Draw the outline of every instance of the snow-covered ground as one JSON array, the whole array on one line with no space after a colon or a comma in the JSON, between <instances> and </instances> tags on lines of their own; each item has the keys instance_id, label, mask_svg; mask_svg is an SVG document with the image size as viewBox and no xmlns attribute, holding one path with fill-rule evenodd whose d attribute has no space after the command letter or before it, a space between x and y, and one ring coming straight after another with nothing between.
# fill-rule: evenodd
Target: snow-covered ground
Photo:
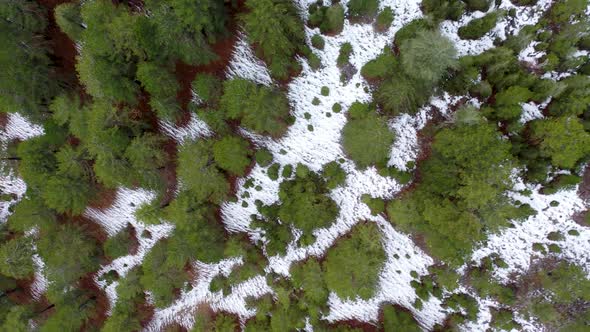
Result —
<instances>
[{"instance_id":1,"label":"snow-covered ground","mask_svg":"<svg viewBox=\"0 0 590 332\"><path fill-rule=\"evenodd\" d=\"M410 237L395 230L383 216L373 216L361 199L363 193L389 200L404 188L392 178L380 176L374 167L360 171L343 153L340 142L342 129L346 122L346 110L355 101L371 101L370 86L359 73L363 65L378 55L402 26L421 16L420 0L382 0L380 7L390 6L395 12L394 24L386 33L377 33L370 24L352 24L347 20L341 33L335 36L324 36L325 46L323 50L312 49L322 61L322 68L312 70L304 59L300 59L303 70L288 86L288 94L295 122L281 139L276 140L241 131L257 145L267 148L281 167L302 163L317 172L330 161L339 160L348 177L345 184L333 190L330 195L341 209L338 217L329 227L315 230L316 242L304 248L290 243L285 256L270 256L266 271L289 276L290 265L308 257L324 255L337 239L348 232L358 222L365 220L378 224L383 234L382 244L388 256L381 274L375 296L368 300L343 300L333 293L329 297L329 313L324 318L329 321L354 319L366 322L377 321L380 304L385 302L396 303L411 310L425 330L443 321L447 314L440 301L433 297L418 311L412 305L417 296L410 284L412 270L423 276L434 260L416 246ZM516 221L514 227L492 235L474 251L472 264L495 252L507 263L507 267L495 269L494 276L503 282L508 282L511 274L524 272L540 254L532 250L533 243L559 244L563 251L558 256L583 266L590 275L590 230L573 222L571 215L587 208L574 189L561 191L552 195L542 195L538 188L519 181L511 194L513 198L530 205L539 213L523 221ZM232 287L230 295L209 291L209 284L216 275L228 273L235 266L242 263L241 258L229 258L215 264L193 263L198 276L171 306L156 309L154 318L145 330L158 332L174 321L189 329L194 325L196 308L206 303L214 310L237 314L243 319L254 316L255 311L247 306L245 298L256 298L273 292L262 274ZM95 282L106 291L112 307L117 301L116 281L108 284L100 278L113 269L122 277L139 264L157 242L174 232L173 224L164 221L157 225L147 225L135 218L135 210L154 199L154 194L145 190L120 188L113 205L105 210L89 208L84 215L99 223L111 237L131 224L135 229L140 246L135 254L118 258L100 269ZM237 202L223 203L222 218L227 230L234 232L247 232L253 240L264 236L260 231L250 227L250 216L258 213L254 201L259 200L266 204L277 203L280 180L274 181L267 176L267 168L256 164L248 176L238 180ZM390 122L390 127L397 137L391 150L389 164L402 170L419 155L418 133L437 111L450 120L450 109L461 100L479 107L479 100L445 94L434 98L414 116L400 115ZM476 12L466 15L457 22L444 21L440 31L456 43L459 55L480 53L492 47L494 38L503 39L518 32L524 25L535 24L551 1L539 0L534 7L516 7L508 0L503 0L500 9L516 9L516 18L503 17L492 31L478 41L461 41L457 35L458 28L486 13ZM245 34L240 34L233 53L232 60L226 72L228 77L241 77L266 85L274 84L264 63L254 55ZM212 130L194 115L188 125L181 128L170 123L160 122L161 129L180 143L213 135ZM10 115L8 124L0 136L0 143L16 138L23 139L42 134L42 128L32 126L19 115ZM350 62L358 70L347 83L342 83L336 61L340 47L345 42L352 43L353 51ZM491 319L490 308L497 305L490 300L477 298L480 308L478 320L462 327L466 331L486 331ZM0 178L0 190L22 197L26 188L25 182L11 175ZM532 103L523 104L522 123L541 117L547 101L539 105ZM44 291L48 282L43 276L43 261L36 255L35 295L40 296ZM519 56L522 61L535 62L542 56L535 52L531 43ZM307 15L307 7L317 0L296 0L303 16ZM546 235L556 231L563 233L565 237L563 241L550 241ZM246 189L245 182L250 179L262 190ZM8 206L0 205L0 222L6 218ZM305 28L308 41L320 30ZM331 112L333 103L342 104L342 113ZM320 91L323 86L329 87L330 96L321 96ZM522 320L524 329L534 331L535 326ZM533 193L527 197L521 193L526 187ZM311 104L315 96L321 101L319 105ZM576 230L580 235L567 235L570 230ZM552 206L551 201L557 201L560 205ZM151 236L143 237L144 232L149 232Z\"/></svg>"}]
</instances>

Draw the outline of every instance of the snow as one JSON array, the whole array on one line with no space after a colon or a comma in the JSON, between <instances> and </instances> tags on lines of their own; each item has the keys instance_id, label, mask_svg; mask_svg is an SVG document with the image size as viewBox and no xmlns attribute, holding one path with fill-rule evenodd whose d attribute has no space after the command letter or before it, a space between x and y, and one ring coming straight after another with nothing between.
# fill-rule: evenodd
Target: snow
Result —
<instances>
[{"instance_id":1,"label":"snow","mask_svg":"<svg viewBox=\"0 0 590 332\"><path fill-rule=\"evenodd\" d=\"M457 22L449 20L443 21L440 26L441 33L453 41L458 51L459 56L470 55L476 55L494 47L494 39L505 40L508 35L516 35L525 25L535 25L541 17L544 11L548 9L553 1L549 0L539 0L534 6L516 6L509 0L502 0L501 5L497 7L492 3L488 12L475 11L462 16ZM516 14L514 18L506 15L498 20L495 27L480 39L474 40L463 40L459 38L458 33L459 28L465 26L474 19L480 18L498 9L507 10L514 9Z\"/></svg>"},{"instance_id":2,"label":"snow","mask_svg":"<svg viewBox=\"0 0 590 332\"><path fill-rule=\"evenodd\" d=\"M23 141L33 137L43 135L43 128L30 122L24 117L18 113L7 113L7 122L4 128L0 132L0 149L5 150L9 142L15 140ZM6 201L0 201L0 224L5 223L10 213L9 208L21 200L26 191L26 183L16 174L11 169L3 170L7 162L3 161L0 164L0 194L12 195L13 199Z\"/></svg>"},{"instance_id":3,"label":"snow","mask_svg":"<svg viewBox=\"0 0 590 332\"><path fill-rule=\"evenodd\" d=\"M164 221L160 224L152 225L147 225L136 218L135 213L143 204L149 204L155 197L155 193L141 189L132 190L125 188L120 188L117 192L115 200L111 207L104 210L92 208L87 208L84 215L99 224L105 230L109 237L111 237L122 231L130 224L135 230L139 245L136 253L117 258L108 264L101 267L98 272L95 278L97 285L105 290L111 306L110 311L114 307L117 297L116 287L118 286L118 280L109 284L101 278L110 271L115 271L123 279L131 269L141 264L144 258L155 244L162 239L169 236L173 230L173 225ZM144 236L144 232L149 232L149 236Z\"/></svg>"},{"instance_id":4,"label":"snow","mask_svg":"<svg viewBox=\"0 0 590 332\"><path fill-rule=\"evenodd\" d=\"M522 109L521 118L520 116L519 123L523 124L536 119L543 119L543 109L545 109L551 100L551 98L549 98L540 104L534 103L536 102L521 103Z\"/></svg>"},{"instance_id":5,"label":"snow","mask_svg":"<svg viewBox=\"0 0 590 332\"><path fill-rule=\"evenodd\" d=\"M539 193L540 186L536 185L526 184L520 180L515 187L516 191L511 194L512 198L528 204L537 211L537 214L528 218L524 221L514 221L514 227L505 230L498 234L489 235L488 242L473 252L472 260L476 262L493 253L497 253L502 260L509 266L505 268L497 268L494 272L493 276L503 283L510 283L513 274L521 274L528 269L532 261L543 257L541 253L533 251L533 243L544 244L546 251L549 244L558 244L561 248L562 252L558 254L550 254L579 265L590 275L590 229L573 222L572 215L587 209L587 204L577 195L577 188L562 190L554 194L546 195ZM554 241L547 239L547 235L552 232L559 232L564 235L564 241ZM528 189L533 193L529 196L525 196L520 191ZM577 236L567 234L572 230L579 232ZM551 206L552 201L558 202L559 206Z\"/></svg>"},{"instance_id":6,"label":"snow","mask_svg":"<svg viewBox=\"0 0 590 332\"><path fill-rule=\"evenodd\" d=\"M229 65L226 72L227 78L241 78L253 81L254 82L268 86L272 85L273 82L269 72L264 62L255 56L254 52L248 42L245 33L239 31L238 35L238 39L234 47Z\"/></svg>"},{"instance_id":7,"label":"snow","mask_svg":"<svg viewBox=\"0 0 590 332\"><path fill-rule=\"evenodd\" d=\"M198 138L211 136L212 132L208 125L194 114L191 114L191 118L188 124L184 126L180 127L168 121L164 121L160 120L159 125L161 129L165 134L174 139L181 145L186 141L194 140Z\"/></svg>"}]
</instances>

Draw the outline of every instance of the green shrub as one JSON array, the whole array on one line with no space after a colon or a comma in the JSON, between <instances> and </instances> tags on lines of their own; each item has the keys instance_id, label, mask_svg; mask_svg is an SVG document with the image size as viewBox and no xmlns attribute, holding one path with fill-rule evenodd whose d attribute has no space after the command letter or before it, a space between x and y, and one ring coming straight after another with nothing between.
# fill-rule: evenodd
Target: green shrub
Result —
<instances>
[{"instance_id":1,"label":"green shrub","mask_svg":"<svg viewBox=\"0 0 590 332\"><path fill-rule=\"evenodd\" d=\"M324 96L329 96L330 93L330 89L326 86L322 86L321 91L321 95Z\"/></svg>"},{"instance_id":2,"label":"green shrub","mask_svg":"<svg viewBox=\"0 0 590 332\"><path fill-rule=\"evenodd\" d=\"M419 325L411 313L407 310L401 307L394 305L387 304L383 307L382 312L383 321L382 322L382 331L395 331L414 332L418 332L422 331Z\"/></svg>"},{"instance_id":3,"label":"green shrub","mask_svg":"<svg viewBox=\"0 0 590 332\"><path fill-rule=\"evenodd\" d=\"M344 7L340 4L336 3L326 9L325 16L323 21L320 25L320 31L323 33L339 33L342 31L344 22Z\"/></svg>"},{"instance_id":4,"label":"green shrub","mask_svg":"<svg viewBox=\"0 0 590 332\"><path fill-rule=\"evenodd\" d=\"M394 13L391 7L387 6L380 12L379 13L376 20L376 26L378 31L384 31L388 29L391 25L394 19Z\"/></svg>"},{"instance_id":5,"label":"green shrub","mask_svg":"<svg viewBox=\"0 0 590 332\"><path fill-rule=\"evenodd\" d=\"M280 164L276 163L275 163L268 168L267 173L268 177L272 180L274 181L278 179L279 174L278 174L280 166Z\"/></svg>"},{"instance_id":6,"label":"green shrub","mask_svg":"<svg viewBox=\"0 0 590 332\"><path fill-rule=\"evenodd\" d=\"M431 15L436 21L447 20L445 19L456 21L462 16L465 10L465 3L460 0L426 0L422 2L422 8L425 13Z\"/></svg>"},{"instance_id":7,"label":"green shrub","mask_svg":"<svg viewBox=\"0 0 590 332\"><path fill-rule=\"evenodd\" d=\"M393 75L396 69L399 69L398 63L396 58L393 53L390 49L385 49L381 54L374 59L366 63L361 69L361 73L365 78L370 79L384 79Z\"/></svg>"},{"instance_id":8,"label":"green shrub","mask_svg":"<svg viewBox=\"0 0 590 332\"><path fill-rule=\"evenodd\" d=\"M272 156L271 152L264 148L260 148L262 149L257 150L255 154L255 161L263 167L267 166L271 163L273 159L273 154Z\"/></svg>"},{"instance_id":9,"label":"green shrub","mask_svg":"<svg viewBox=\"0 0 590 332\"><path fill-rule=\"evenodd\" d=\"M433 23L428 20L424 19L416 19L405 25L397 31L394 37L394 42L396 46L400 47L405 41L416 37L419 32L430 30L434 29Z\"/></svg>"},{"instance_id":10,"label":"green shrub","mask_svg":"<svg viewBox=\"0 0 590 332\"><path fill-rule=\"evenodd\" d=\"M586 157L590 152L590 134L584 131L584 127L578 118L562 116L557 118L535 121L531 126L534 139L539 143L541 155L550 158L553 166L564 168L572 168L576 165L578 161Z\"/></svg>"},{"instance_id":11,"label":"green shrub","mask_svg":"<svg viewBox=\"0 0 590 332\"><path fill-rule=\"evenodd\" d=\"M465 26L459 28L458 34L461 39L466 39L473 40L478 39L482 37L493 28L495 27L497 21L500 16L499 12L494 12L487 14L481 18L474 19Z\"/></svg>"},{"instance_id":12,"label":"green shrub","mask_svg":"<svg viewBox=\"0 0 590 332\"><path fill-rule=\"evenodd\" d=\"M400 48L401 58L401 64L405 73L410 77L426 84L434 85L441 79L448 69L457 67L456 51L453 43L447 38L435 31L423 31L417 33L415 38L409 39L401 44Z\"/></svg>"},{"instance_id":13,"label":"green shrub","mask_svg":"<svg viewBox=\"0 0 590 332\"><path fill-rule=\"evenodd\" d=\"M195 78L191 84L192 89L201 100L210 105L217 105L221 97L222 87L222 83L218 78L213 75L206 73L198 73Z\"/></svg>"},{"instance_id":14,"label":"green shrub","mask_svg":"<svg viewBox=\"0 0 590 332\"><path fill-rule=\"evenodd\" d=\"M340 48L339 53L337 60L337 64L340 68L341 67L347 64L353 51L353 49L352 44L346 42L342 44Z\"/></svg>"},{"instance_id":15,"label":"green shrub","mask_svg":"<svg viewBox=\"0 0 590 332\"><path fill-rule=\"evenodd\" d=\"M379 0L350 0L348 3L348 12L351 18L355 19L366 18L370 18L374 17L377 13L379 8Z\"/></svg>"},{"instance_id":16,"label":"green shrub","mask_svg":"<svg viewBox=\"0 0 590 332\"><path fill-rule=\"evenodd\" d=\"M212 147L214 160L218 164L220 168L228 172L233 175L239 176L243 176L247 167L250 165L252 152L249 147L249 142L242 138L237 136L226 136L215 142Z\"/></svg>"},{"instance_id":17,"label":"green shrub","mask_svg":"<svg viewBox=\"0 0 590 332\"><path fill-rule=\"evenodd\" d=\"M316 34L312 36L311 41L312 46L318 49L323 49L325 45L325 41L323 37L319 34Z\"/></svg>"},{"instance_id":18,"label":"green shrub","mask_svg":"<svg viewBox=\"0 0 590 332\"><path fill-rule=\"evenodd\" d=\"M342 106L338 103L334 103L332 107L332 111L335 113L340 113L342 109Z\"/></svg>"},{"instance_id":19,"label":"green shrub","mask_svg":"<svg viewBox=\"0 0 590 332\"><path fill-rule=\"evenodd\" d=\"M130 234L128 229L123 229L118 233L114 236L108 238L103 245L105 255L110 258L113 259L129 254L129 251L131 247L132 241Z\"/></svg>"},{"instance_id":20,"label":"green shrub","mask_svg":"<svg viewBox=\"0 0 590 332\"><path fill-rule=\"evenodd\" d=\"M367 205L371 211L371 214L375 216L380 214L384 212L385 210L385 203L382 199L378 198L374 198L367 194L363 194L361 198L361 201Z\"/></svg>"},{"instance_id":21,"label":"green shrub","mask_svg":"<svg viewBox=\"0 0 590 332\"><path fill-rule=\"evenodd\" d=\"M365 168L371 165L378 164L385 164L389 158L389 152L394 140L394 135L389 129L385 121L366 105L357 102L352 105L349 110L350 119L344 127L342 135L342 142L345 152L354 160L358 167Z\"/></svg>"},{"instance_id":22,"label":"green shrub","mask_svg":"<svg viewBox=\"0 0 590 332\"><path fill-rule=\"evenodd\" d=\"M469 11L480 11L485 12L489 9L491 2L491 0L464 0L466 4Z\"/></svg>"},{"instance_id":23,"label":"green shrub","mask_svg":"<svg viewBox=\"0 0 590 332\"><path fill-rule=\"evenodd\" d=\"M349 236L338 241L333 247L328 250L323 266L325 273L325 278L328 288L336 293L340 298L347 299L353 299L357 296L363 299L368 299L374 295L378 281L378 277L384 264L386 256L380 240L381 236L380 231L375 223L362 223L354 227Z\"/></svg>"}]
</instances>

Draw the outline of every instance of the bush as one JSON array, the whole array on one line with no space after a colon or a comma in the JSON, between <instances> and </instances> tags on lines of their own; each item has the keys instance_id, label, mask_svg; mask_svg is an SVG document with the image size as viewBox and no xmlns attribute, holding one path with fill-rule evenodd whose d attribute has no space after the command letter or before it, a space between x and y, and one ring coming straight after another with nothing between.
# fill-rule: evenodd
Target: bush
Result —
<instances>
[{"instance_id":1,"label":"bush","mask_svg":"<svg viewBox=\"0 0 590 332\"><path fill-rule=\"evenodd\" d=\"M334 201L328 196L328 189L324 180L319 175L300 165L297 169L297 176L292 180L282 182L280 186L279 197L282 203L279 205L273 205L265 208L266 215L271 218L277 217L284 223L291 224L302 231L307 240L311 239L311 233L314 229L327 226L334 221L338 213L338 207ZM276 213L268 214L272 211L276 211Z\"/></svg>"},{"instance_id":2,"label":"bush","mask_svg":"<svg viewBox=\"0 0 590 332\"><path fill-rule=\"evenodd\" d=\"M328 251L323 266L326 283L329 289L337 294L340 298L354 300L357 296L366 300L373 296L377 286L379 273L384 265L386 255L381 243L381 235L377 226L373 223L360 223L355 226L348 237L340 240Z\"/></svg>"},{"instance_id":3,"label":"bush","mask_svg":"<svg viewBox=\"0 0 590 332\"><path fill-rule=\"evenodd\" d=\"M351 18L355 19L366 18L370 18L374 17L377 13L379 8L379 0L350 0L348 3L348 12Z\"/></svg>"},{"instance_id":4,"label":"bush","mask_svg":"<svg viewBox=\"0 0 590 332\"><path fill-rule=\"evenodd\" d=\"M342 67L348 63L351 55L353 51L352 45L350 43L346 42L342 44L340 48L339 53L337 60L337 66Z\"/></svg>"},{"instance_id":5,"label":"bush","mask_svg":"<svg viewBox=\"0 0 590 332\"><path fill-rule=\"evenodd\" d=\"M578 118L565 116L565 117L535 121L531 126L534 139L539 143L541 155L551 159L552 164L557 167L572 169L578 161L586 157L590 152L590 135L585 131L583 126Z\"/></svg>"},{"instance_id":6,"label":"bush","mask_svg":"<svg viewBox=\"0 0 590 332\"><path fill-rule=\"evenodd\" d=\"M255 154L255 161L263 167L267 166L272 162L273 158L273 156L269 150L262 148L258 150L257 150Z\"/></svg>"},{"instance_id":7,"label":"bush","mask_svg":"<svg viewBox=\"0 0 590 332\"><path fill-rule=\"evenodd\" d=\"M80 4L76 3L62 3L55 7L54 12L56 22L59 27L68 37L74 41L80 40L82 33L84 29L83 22L80 12Z\"/></svg>"},{"instance_id":8,"label":"bush","mask_svg":"<svg viewBox=\"0 0 590 332\"><path fill-rule=\"evenodd\" d=\"M195 78L191 84L192 90L200 100L209 105L213 106L217 105L221 97L222 86L222 82L218 78L213 75L206 73L198 73Z\"/></svg>"},{"instance_id":9,"label":"bush","mask_svg":"<svg viewBox=\"0 0 590 332\"><path fill-rule=\"evenodd\" d=\"M405 25L397 31L394 37L394 42L397 47L399 47L406 41L414 38L421 32L434 29L433 23L428 20L424 19L416 19Z\"/></svg>"},{"instance_id":10,"label":"bush","mask_svg":"<svg viewBox=\"0 0 590 332\"><path fill-rule=\"evenodd\" d=\"M464 0L467 5L467 9L470 11L480 11L485 12L489 9L491 2L491 0Z\"/></svg>"},{"instance_id":11,"label":"bush","mask_svg":"<svg viewBox=\"0 0 590 332\"><path fill-rule=\"evenodd\" d=\"M250 165L252 152L249 147L249 142L238 136L226 136L217 141L213 145L213 154L215 162L223 169L233 175L239 176L243 176L247 167Z\"/></svg>"},{"instance_id":12,"label":"bush","mask_svg":"<svg viewBox=\"0 0 590 332\"><path fill-rule=\"evenodd\" d=\"M464 2L460 0L424 0L422 4L423 11L427 14L431 15L436 21L447 20L445 19L456 21L462 16L464 12L466 7Z\"/></svg>"},{"instance_id":13,"label":"bush","mask_svg":"<svg viewBox=\"0 0 590 332\"><path fill-rule=\"evenodd\" d=\"M23 236L19 238L14 238L4 243L0 244L0 273L6 276L17 279L25 279L31 277L34 272L34 268L32 258L34 251L32 240Z\"/></svg>"},{"instance_id":14,"label":"bush","mask_svg":"<svg viewBox=\"0 0 590 332\"><path fill-rule=\"evenodd\" d=\"M324 38L319 34L316 34L312 36L311 41L312 46L320 50L324 48L325 44Z\"/></svg>"},{"instance_id":15,"label":"bush","mask_svg":"<svg viewBox=\"0 0 590 332\"><path fill-rule=\"evenodd\" d=\"M376 90L376 99L382 106L384 112L391 115L395 115L403 113L415 114L420 106L426 102L427 102L431 92L431 88L421 86L403 75L401 75L387 80Z\"/></svg>"},{"instance_id":16,"label":"bush","mask_svg":"<svg viewBox=\"0 0 590 332\"><path fill-rule=\"evenodd\" d=\"M391 25L394 19L394 13L390 6L386 6L378 15L376 21L376 26L378 31L384 31L388 29Z\"/></svg>"},{"instance_id":17,"label":"bush","mask_svg":"<svg viewBox=\"0 0 590 332\"><path fill-rule=\"evenodd\" d=\"M396 69L399 69L398 63L396 58L393 53L390 49L386 48L378 57L366 63L361 69L361 73L365 78L370 79L384 79L390 77L394 74Z\"/></svg>"},{"instance_id":18,"label":"bush","mask_svg":"<svg viewBox=\"0 0 590 332\"><path fill-rule=\"evenodd\" d=\"M326 86L322 86L321 91L321 95L324 96L329 96L330 93L330 89Z\"/></svg>"},{"instance_id":19,"label":"bush","mask_svg":"<svg viewBox=\"0 0 590 332\"><path fill-rule=\"evenodd\" d=\"M481 18L474 19L465 26L459 28L458 34L461 39L466 39L473 40L478 39L482 37L493 28L494 28L499 17L499 12L493 12L488 14Z\"/></svg>"},{"instance_id":20,"label":"bush","mask_svg":"<svg viewBox=\"0 0 590 332\"><path fill-rule=\"evenodd\" d=\"M326 9L325 16L323 21L320 25L320 31L323 33L339 33L342 31L344 22L344 7L340 4L336 3Z\"/></svg>"},{"instance_id":21,"label":"bush","mask_svg":"<svg viewBox=\"0 0 590 332\"><path fill-rule=\"evenodd\" d=\"M383 317L382 325L383 331L394 331L415 332L419 332L423 330L420 327L417 322L409 311L405 309L398 306L388 304L383 307L382 311L383 313L382 317Z\"/></svg>"},{"instance_id":22,"label":"bush","mask_svg":"<svg viewBox=\"0 0 590 332\"><path fill-rule=\"evenodd\" d=\"M408 40L401 44L400 48L402 68L407 75L412 78L430 85L434 85L441 79L448 69L457 67L456 51L454 45L449 39L434 31L423 31L417 33L416 37Z\"/></svg>"},{"instance_id":23,"label":"bush","mask_svg":"<svg viewBox=\"0 0 590 332\"><path fill-rule=\"evenodd\" d=\"M119 257L124 256L128 254L132 243L132 240L128 229L124 229L114 236L108 238L103 245L105 255L111 259L115 259Z\"/></svg>"},{"instance_id":24,"label":"bush","mask_svg":"<svg viewBox=\"0 0 590 332\"><path fill-rule=\"evenodd\" d=\"M224 93L221 100L220 107L229 119L233 119L240 120L243 126L260 134L269 134L273 136L279 136L287 130L287 123L290 117L288 100L282 92L263 86L259 86L245 79L233 79L224 82Z\"/></svg>"},{"instance_id":25,"label":"bush","mask_svg":"<svg viewBox=\"0 0 590 332\"><path fill-rule=\"evenodd\" d=\"M304 39L304 35L303 23L293 3L279 0L250 0L245 3L248 9L247 13L241 15L240 19L244 26L250 41L258 46L256 50L269 66L270 71L273 76L282 79L286 79L289 75L289 71L297 69L298 65L293 57L300 46L305 44Z\"/></svg>"},{"instance_id":26,"label":"bush","mask_svg":"<svg viewBox=\"0 0 590 332\"><path fill-rule=\"evenodd\" d=\"M394 140L394 135L389 129L385 121L366 105L356 103L351 106L349 111L350 119L344 127L342 135L343 139L343 146L346 153L354 160L358 167L365 168L371 165L378 164L385 164L389 158L389 152Z\"/></svg>"}]
</instances>

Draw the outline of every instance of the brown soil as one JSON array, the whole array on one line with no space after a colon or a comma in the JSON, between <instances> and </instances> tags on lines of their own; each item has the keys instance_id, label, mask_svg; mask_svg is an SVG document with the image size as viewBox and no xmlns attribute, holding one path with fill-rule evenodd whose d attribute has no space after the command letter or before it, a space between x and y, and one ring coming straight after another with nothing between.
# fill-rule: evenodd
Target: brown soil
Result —
<instances>
[{"instance_id":1,"label":"brown soil","mask_svg":"<svg viewBox=\"0 0 590 332\"><path fill-rule=\"evenodd\" d=\"M243 1L240 1L238 7L230 13L232 18L228 25L228 37L224 38L213 45L212 49L218 58L206 65L201 65L197 66L184 63L179 60L176 64L175 72L180 85L180 89L177 95L177 98L184 112L188 110L188 105L192 98L191 84L197 73L206 73L214 75L223 80L225 79L225 71L230 61L234 45L238 37L237 31L238 27L235 18L235 14L243 9Z\"/></svg>"},{"instance_id":2,"label":"brown soil","mask_svg":"<svg viewBox=\"0 0 590 332\"><path fill-rule=\"evenodd\" d=\"M8 113L4 112L0 112L0 129L4 129L6 126L8 122Z\"/></svg>"},{"instance_id":3,"label":"brown soil","mask_svg":"<svg viewBox=\"0 0 590 332\"><path fill-rule=\"evenodd\" d=\"M83 216L74 216L74 217L62 219L60 216L59 221L62 223L67 223L69 222L80 227L85 234L95 239L101 245L107 240L108 236L103 227L98 224L94 221L87 218Z\"/></svg>"},{"instance_id":4,"label":"brown soil","mask_svg":"<svg viewBox=\"0 0 590 332\"><path fill-rule=\"evenodd\" d=\"M155 312L155 310L154 306L150 304L146 301L144 301L137 304L135 312L139 314L139 318L141 326L144 328L146 328L152 320Z\"/></svg>"},{"instance_id":5,"label":"brown soil","mask_svg":"<svg viewBox=\"0 0 590 332\"><path fill-rule=\"evenodd\" d=\"M109 309L110 305L105 293L100 289L98 287L94 281L95 274L91 273L82 278L79 283L80 289L89 291L94 295L88 300L94 301L94 311L90 317L83 325L80 329L82 331L91 330L95 327L102 326L108 317L107 313Z\"/></svg>"},{"instance_id":6,"label":"brown soil","mask_svg":"<svg viewBox=\"0 0 590 332\"><path fill-rule=\"evenodd\" d=\"M364 332L374 332L379 331L378 327L369 323L362 322L357 320L346 320L344 321L340 321L336 324L332 324L328 325L331 326L336 329L346 327L352 329L359 329L363 331Z\"/></svg>"},{"instance_id":7,"label":"brown soil","mask_svg":"<svg viewBox=\"0 0 590 332\"><path fill-rule=\"evenodd\" d=\"M102 186L98 185L97 193L93 199L89 202L88 207L96 209L105 209L109 207L113 204L116 199L117 195L117 190L115 189L106 188Z\"/></svg>"},{"instance_id":8,"label":"brown soil","mask_svg":"<svg viewBox=\"0 0 590 332\"><path fill-rule=\"evenodd\" d=\"M66 82L75 86L79 86L78 85L75 67L77 51L74 44L65 33L63 33L57 25L53 14L54 8L60 4L70 2L69 0L40 0L37 2L48 10L48 25L44 34L46 39L49 44L52 54L49 56L54 63L57 74Z\"/></svg>"}]
</instances>

